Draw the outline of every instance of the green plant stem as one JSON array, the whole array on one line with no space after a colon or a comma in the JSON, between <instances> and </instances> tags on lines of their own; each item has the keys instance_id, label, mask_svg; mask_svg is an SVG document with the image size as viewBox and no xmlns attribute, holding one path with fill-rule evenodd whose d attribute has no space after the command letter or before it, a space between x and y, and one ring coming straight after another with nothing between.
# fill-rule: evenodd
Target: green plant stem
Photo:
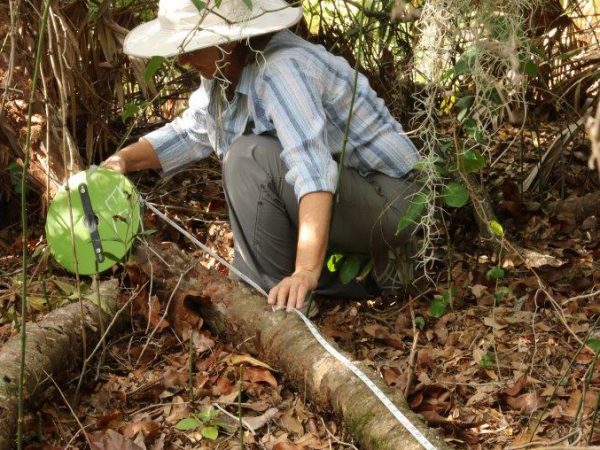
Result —
<instances>
[{"instance_id":1,"label":"green plant stem","mask_svg":"<svg viewBox=\"0 0 600 450\"><path fill-rule=\"evenodd\" d=\"M189 387L189 392L190 402L194 402L194 393L193 376L194 354L194 336L193 329L190 335L189 348L189 381L188 379Z\"/></svg>"},{"instance_id":2,"label":"green plant stem","mask_svg":"<svg viewBox=\"0 0 600 450\"><path fill-rule=\"evenodd\" d=\"M590 366L583 381L582 395L577 407L576 414L574 420L574 426L578 421L580 426L583 419L584 411L584 404L588 389L591 383L592 378L595 371L598 359L600 355L600 351L595 351L594 357ZM588 441L592 439L594 423L592 420L592 428L590 432ZM594 412L594 417L597 414L598 402L597 402L595 411Z\"/></svg>"},{"instance_id":3,"label":"green plant stem","mask_svg":"<svg viewBox=\"0 0 600 450\"><path fill-rule=\"evenodd\" d=\"M559 388L563 383L566 377L571 370L575 363L577 358L580 353L586 346L585 344L588 340L600 322L600 316L599 314L592 326L589 329L582 343L572 357L568 366L564 372L561 376L558 382L555 386L553 391L550 397L547 401L543 409L539 415L536 424L529 437L529 442L533 442L532 441L541 423L542 419L545 415L549 407L552 402L556 397Z\"/></svg>"},{"instance_id":4,"label":"green plant stem","mask_svg":"<svg viewBox=\"0 0 600 450\"><path fill-rule=\"evenodd\" d=\"M595 408L594 413L592 417L590 432L588 438L587 446L588 444L589 446L593 436L596 422L598 411L600 408L600 397L599 395Z\"/></svg>"},{"instance_id":5,"label":"green plant stem","mask_svg":"<svg viewBox=\"0 0 600 450\"><path fill-rule=\"evenodd\" d=\"M243 363L240 367L240 382L238 398L238 414L240 434L240 446L241 450L244 450L244 430L243 426L242 405L243 379L244 373L244 366Z\"/></svg>"},{"instance_id":6,"label":"green plant stem","mask_svg":"<svg viewBox=\"0 0 600 450\"><path fill-rule=\"evenodd\" d=\"M21 302L21 319L20 342L21 346L18 394L17 446L17 450L22 450L23 446L24 391L26 342L27 298L27 272L28 260L27 237L27 176L30 159L31 131L32 125L33 106L36 89L40 71L41 58L44 39L50 4L50 0L45 0L38 34L31 91L28 108L27 119L27 127L26 140L24 148L24 158L21 185L21 219L23 242L22 248L23 288Z\"/></svg>"},{"instance_id":7,"label":"green plant stem","mask_svg":"<svg viewBox=\"0 0 600 450\"><path fill-rule=\"evenodd\" d=\"M358 48L358 52L354 70L353 90L348 118L345 125L344 136L342 148L340 156L339 167L338 172L339 172L336 190L334 205L339 201L340 191L341 187L345 155L349 138L350 125L353 117L355 101L356 99L359 70L362 53L362 45L364 26L364 16L365 0L362 0L361 11L359 11Z\"/></svg>"}]
</instances>

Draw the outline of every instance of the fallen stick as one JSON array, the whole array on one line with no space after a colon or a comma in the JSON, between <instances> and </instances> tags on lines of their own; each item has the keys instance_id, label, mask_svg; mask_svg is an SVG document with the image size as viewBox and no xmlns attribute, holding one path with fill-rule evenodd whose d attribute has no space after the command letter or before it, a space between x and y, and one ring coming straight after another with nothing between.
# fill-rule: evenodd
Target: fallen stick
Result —
<instances>
[{"instance_id":1,"label":"fallen stick","mask_svg":"<svg viewBox=\"0 0 600 450\"><path fill-rule=\"evenodd\" d=\"M83 354L83 342L81 334L81 311L79 303L74 303L51 312L40 322L27 324L27 334L25 372L25 386L26 400L28 404L34 403L49 385L48 375L55 379L69 370L79 367ZM17 395L20 364L20 343L17 335L0 348L0 450L9 450L14 443L17 424ZM104 309L89 301L83 300L84 321L88 347L87 355L101 338L101 330L106 329L113 319L112 314L117 311L118 280L110 280L100 284L100 301ZM127 314L121 314L113 324L112 330L119 329L127 320Z\"/></svg>"},{"instance_id":2,"label":"fallen stick","mask_svg":"<svg viewBox=\"0 0 600 450\"><path fill-rule=\"evenodd\" d=\"M293 383L300 392L305 390L312 402L324 410L335 412L364 449L392 450L403 449L409 450L423 448L416 440L393 416L377 397L347 368L326 352L310 333L297 314L281 311L273 313L263 297L255 294L239 283L229 280L219 273L197 264L179 284L178 290L180 294L173 307L178 310L170 316L183 317L199 313L211 329L285 373L287 379ZM142 268L146 274L153 274L159 297L167 299L178 281L182 269L189 267L194 260L185 254L172 243L152 244L154 251L139 249L138 256ZM410 410L400 392L387 387L373 370L364 364L356 363L430 442L439 450L451 449L436 431L428 427L421 418ZM161 254L162 261L156 255Z\"/></svg>"}]
</instances>

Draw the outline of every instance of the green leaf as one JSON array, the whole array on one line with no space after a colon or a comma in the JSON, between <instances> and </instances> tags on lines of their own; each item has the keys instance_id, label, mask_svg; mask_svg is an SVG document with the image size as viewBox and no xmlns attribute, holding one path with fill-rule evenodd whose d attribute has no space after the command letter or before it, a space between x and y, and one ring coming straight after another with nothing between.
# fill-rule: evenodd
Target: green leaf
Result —
<instances>
[{"instance_id":1,"label":"green leaf","mask_svg":"<svg viewBox=\"0 0 600 450\"><path fill-rule=\"evenodd\" d=\"M506 41L509 37L510 23L509 19L505 16L497 15L499 16L492 17L491 23L491 36L495 39L499 41Z\"/></svg>"},{"instance_id":2,"label":"green leaf","mask_svg":"<svg viewBox=\"0 0 600 450\"><path fill-rule=\"evenodd\" d=\"M476 120L470 117L463 122L463 124L464 128L469 132L471 133L471 130L476 129L478 128Z\"/></svg>"},{"instance_id":3,"label":"green leaf","mask_svg":"<svg viewBox=\"0 0 600 450\"><path fill-rule=\"evenodd\" d=\"M477 47L471 46L461 55L454 66L454 70L455 76L459 76L468 74L474 63L476 58L477 52Z\"/></svg>"},{"instance_id":4,"label":"green leaf","mask_svg":"<svg viewBox=\"0 0 600 450\"><path fill-rule=\"evenodd\" d=\"M200 12L204 10L206 7L206 3L201 0L191 0L194 5Z\"/></svg>"},{"instance_id":5,"label":"green leaf","mask_svg":"<svg viewBox=\"0 0 600 450\"><path fill-rule=\"evenodd\" d=\"M205 423L209 422L214 418L216 414L216 410L212 407L208 406L204 408L203 409L197 416L201 421Z\"/></svg>"},{"instance_id":6,"label":"green leaf","mask_svg":"<svg viewBox=\"0 0 600 450\"><path fill-rule=\"evenodd\" d=\"M202 436L210 440L216 440L218 437L219 433L217 428L212 426L207 426L209 427L204 427L201 432Z\"/></svg>"},{"instance_id":7,"label":"green leaf","mask_svg":"<svg viewBox=\"0 0 600 450\"><path fill-rule=\"evenodd\" d=\"M495 235L500 237L504 236L504 230L502 226L498 221L493 220L488 223L488 228L491 233Z\"/></svg>"},{"instance_id":8,"label":"green leaf","mask_svg":"<svg viewBox=\"0 0 600 450\"><path fill-rule=\"evenodd\" d=\"M10 175L11 182L14 192L19 195L22 193L22 167L14 161L8 165L7 170Z\"/></svg>"},{"instance_id":9,"label":"green leaf","mask_svg":"<svg viewBox=\"0 0 600 450\"><path fill-rule=\"evenodd\" d=\"M475 141L479 143L483 143L485 139L483 132L475 119L469 117L463 122L463 126L467 132Z\"/></svg>"},{"instance_id":10,"label":"green leaf","mask_svg":"<svg viewBox=\"0 0 600 450\"><path fill-rule=\"evenodd\" d=\"M495 293L495 297L497 301L500 301L510 297L513 293L512 289L509 288L509 287L503 286L497 289Z\"/></svg>"},{"instance_id":11,"label":"green leaf","mask_svg":"<svg viewBox=\"0 0 600 450\"><path fill-rule=\"evenodd\" d=\"M488 369L493 366L494 361L490 355L488 354L490 353L485 353L482 357L480 363L483 368Z\"/></svg>"},{"instance_id":12,"label":"green leaf","mask_svg":"<svg viewBox=\"0 0 600 450\"><path fill-rule=\"evenodd\" d=\"M144 71L143 77L147 83L155 74L160 67L161 67L165 60L165 58L161 56L153 56L148 62Z\"/></svg>"},{"instance_id":13,"label":"green leaf","mask_svg":"<svg viewBox=\"0 0 600 450\"><path fill-rule=\"evenodd\" d=\"M155 229L148 229L138 233L139 236L149 236L154 234L159 230Z\"/></svg>"},{"instance_id":14,"label":"green leaf","mask_svg":"<svg viewBox=\"0 0 600 450\"><path fill-rule=\"evenodd\" d=\"M493 267L487 271L486 276L489 279L494 280L498 280L503 279L505 275L505 271L502 268L498 267Z\"/></svg>"},{"instance_id":15,"label":"green leaf","mask_svg":"<svg viewBox=\"0 0 600 450\"><path fill-rule=\"evenodd\" d=\"M341 265L341 263L345 256L342 254L331 254L327 261L327 267L330 272L334 272L338 271Z\"/></svg>"},{"instance_id":16,"label":"green leaf","mask_svg":"<svg viewBox=\"0 0 600 450\"><path fill-rule=\"evenodd\" d=\"M340 270L340 279L343 284L347 284L353 280L358 274L360 270L361 262L360 257L356 255L350 255L344 262Z\"/></svg>"},{"instance_id":17,"label":"green leaf","mask_svg":"<svg viewBox=\"0 0 600 450\"><path fill-rule=\"evenodd\" d=\"M428 201L428 197L427 192L419 192L413 197L409 206L401 217L397 225L396 236L409 226L415 224L420 218L425 207Z\"/></svg>"},{"instance_id":18,"label":"green leaf","mask_svg":"<svg viewBox=\"0 0 600 450\"><path fill-rule=\"evenodd\" d=\"M579 47L573 50L567 51L559 54L559 58L563 60L567 60L575 57L579 55L585 51L588 46L582 46L584 47Z\"/></svg>"},{"instance_id":19,"label":"green leaf","mask_svg":"<svg viewBox=\"0 0 600 450\"><path fill-rule=\"evenodd\" d=\"M460 183L456 182L452 182L444 187L443 194L443 198L446 205L452 207L458 208L464 206L468 202L469 198L469 194L466 188Z\"/></svg>"},{"instance_id":20,"label":"green leaf","mask_svg":"<svg viewBox=\"0 0 600 450\"><path fill-rule=\"evenodd\" d=\"M587 340L586 345L593 349L596 353L600 352L600 339L596 338L591 338Z\"/></svg>"},{"instance_id":21,"label":"green leaf","mask_svg":"<svg viewBox=\"0 0 600 450\"><path fill-rule=\"evenodd\" d=\"M421 330L423 330L425 326L425 319L421 316L420 315L415 317L415 323L417 327Z\"/></svg>"},{"instance_id":22,"label":"green leaf","mask_svg":"<svg viewBox=\"0 0 600 450\"><path fill-rule=\"evenodd\" d=\"M434 299L430 305L429 312L431 317L435 318L439 318L443 316L447 310L448 302L443 296L439 295L434 295Z\"/></svg>"},{"instance_id":23,"label":"green leaf","mask_svg":"<svg viewBox=\"0 0 600 450\"><path fill-rule=\"evenodd\" d=\"M78 293L77 285L73 285L67 282L65 282L58 278L52 278L52 281L66 296L70 296Z\"/></svg>"},{"instance_id":24,"label":"green leaf","mask_svg":"<svg viewBox=\"0 0 600 450\"><path fill-rule=\"evenodd\" d=\"M360 274L356 277L356 281L360 282L364 281L373 268L374 267L374 263L373 259L369 259L369 260L361 270Z\"/></svg>"},{"instance_id":25,"label":"green leaf","mask_svg":"<svg viewBox=\"0 0 600 450\"><path fill-rule=\"evenodd\" d=\"M137 116L140 112L141 110L140 105L139 105L135 103L128 103L124 105L124 107L121 116L123 122L126 122L129 118Z\"/></svg>"},{"instance_id":26,"label":"green leaf","mask_svg":"<svg viewBox=\"0 0 600 450\"><path fill-rule=\"evenodd\" d=\"M194 417L189 417L179 421L175 426L175 428L181 431L188 431L193 430L197 428L201 425L200 421Z\"/></svg>"},{"instance_id":27,"label":"green leaf","mask_svg":"<svg viewBox=\"0 0 600 450\"><path fill-rule=\"evenodd\" d=\"M478 151L474 150L468 150L461 155L461 159L462 165L466 173L473 173L477 172L482 169L485 165L485 160L483 156Z\"/></svg>"},{"instance_id":28,"label":"green leaf","mask_svg":"<svg viewBox=\"0 0 600 450\"><path fill-rule=\"evenodd\" d=\"M467 96L461 97L455 102L455 107L461 110L464 109L469 109L472 105L474 102L475 97L471 95Z\"/></svg>"},{"instance_id":29,"label":"green leaf","mask_svg":"<svg viewBox=\"0 0 600 450\"><path fill-rule=\"evenodd\" d=\"M39 256L47 249L47 245L43 244L39 244L35 247L34 251L31 256L31 259L34 260Z\"/></svg>"},{"instance_id":30,"label":"green leaf","mask_svg":"<svg viewBox=\"0 0 600 450\"><path fill-rule=\"evenodd\" d=\"M251 10L253 8L252 1L253 0L243 0L246 6Z\"/></svg>"},{"instance_id":31,"label":"green leaf","mask_svg":"<svg viewBox=\"0 0 600 450\"><path fill-rule=\"evenodd\" d=\"M497 105L501 105L503 102L497 89L496 88L492 88L491 90L487 92L486 97L489 100L493 103Z\"/></svg>"},{"instance_id":32,"label":"green leaf","mask_svg":"<svg viewBox=\"0 0 600 450\"><path fill-rule=\"evenodd\" d=\"M450 287L452 288L443 291L442 296L446 303L450 305L453 303L454 296L458 293L456 287Z\"/></svg>"},{"instance_id":33,"label":"green leaf","mask_svg":"<svg viewBox=\"0 0 600 450\"><path fill-rule=\"evenodd\" d=\"M459 111L457 118L460 122L465 118L469 111L474 101L475 97L473 96L465 96L460 98L456 101L455 106Z\"/></svg>"},{"instance_id":34,"label":"green leaf","mask_svg":"<svg viewBox=\"0 0 600 450\"><path fill-rule=\"evenodd\" d=\"M534 62L530 60L527 61L521 64L521 71L526 74L532 77L539 75L540 69L538 65Z\"/></svg>"},{"instance_id":35,"label":"green leaf","mask_svg":"<svg viewBox=\"0 0 600 450\"><path fill-rule=\"evenodd\" d=\"M431 167L431 163L428 161L422 160L417 162L412 166L413 170L417 170L422 171L420 170L425 170Z\"/></svg>"}]
</instances>

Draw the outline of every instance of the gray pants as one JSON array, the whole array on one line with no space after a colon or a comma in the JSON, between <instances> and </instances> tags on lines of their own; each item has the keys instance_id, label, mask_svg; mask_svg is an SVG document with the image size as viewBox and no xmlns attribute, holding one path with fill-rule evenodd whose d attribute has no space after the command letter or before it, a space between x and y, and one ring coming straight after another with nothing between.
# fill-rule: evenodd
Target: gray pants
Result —
<instances>
[{"instance_id":1,"label":"gray pants","mask_svg":"<svg viewBox=\"0 0 600 450\"><path fill-rule=\"evenodd\" d=\"M267 136L245 135L236 140L228 150L223 161L223 182L234 239L234 266L253 280L267 291L285 277L294 273L297 238L299 206L294 194L293 187L284 180L286 168L280 156L283 147L275 137ZM329 251L373 256L375 264L375 273L381 273L388 264L389 250L401 248L410 240L411 228L396 235L398 220L410 203L410 199L420 188L409 177L393 178L380 173L364 177L355 170L344 167L339 200L334 206L329 243ZM358 283L341 284L338 273L330 273L325 266L316 293L346 297L361 298L368 295L367 290Z\"/></svg>"}]
</instances>

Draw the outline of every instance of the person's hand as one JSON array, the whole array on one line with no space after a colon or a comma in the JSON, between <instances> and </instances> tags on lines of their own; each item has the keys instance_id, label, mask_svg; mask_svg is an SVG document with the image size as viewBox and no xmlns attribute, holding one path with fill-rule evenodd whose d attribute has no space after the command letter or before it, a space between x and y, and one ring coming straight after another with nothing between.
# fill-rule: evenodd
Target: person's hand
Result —
<instances>
[{"instance_id":1,"label":"person's hand","mask_svg":"<svg viewBox=\"0 0 600 450\"><path fill-rule=\"evenodd\" d=\"M118 154L114 154L101 163L100 167L110 169L118 172L124 174L127 172L126 163L123 157Z\"/></svg>"},{"instance_id":2,"label":"person's hand","mask_svg":"<svg viewBox=\"0 0 600 450\"><path fill-rule=\"evenodd\" d=\"M290 276L283 279L269 291L268 300L268 304L272 306L276 310L285 308L289 311L301 308L304 304L305 298L311 291L317 287L319 275L307 270L301 270L295 272Z\"/></svg>"}]
</instances>

